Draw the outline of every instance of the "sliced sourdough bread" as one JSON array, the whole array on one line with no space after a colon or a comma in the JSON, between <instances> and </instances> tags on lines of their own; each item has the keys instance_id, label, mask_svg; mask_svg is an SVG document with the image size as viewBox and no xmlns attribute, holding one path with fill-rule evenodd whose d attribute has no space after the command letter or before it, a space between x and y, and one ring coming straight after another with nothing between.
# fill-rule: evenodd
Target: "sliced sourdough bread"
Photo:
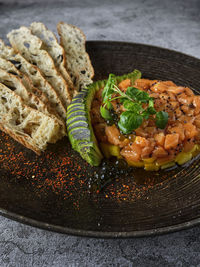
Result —
<instances>
[{"instance_id":1,"label":"sliced sourdough bread","mask_svg":"<svg viewBox=\"0 0 200 267\"><path fill-rule=\"evenodd\" d=\"M5 45L3 41L0 38L0 56L5 59L11 62L16 68L29 77L35 87L46 95L52 108L57 111L57 112L64 121L66 118L66 112L65 108L60 99L58 95L52 86L46 81L38 67L35 66L30 63L25 59L18 53L15 52L13 48L10 47Z\"/></svg>"},{"instance_id":2,"label":"sliced sourdough bread","mask_svg":"<svg viewBox=\"0 0 200 267\"><path fill-rule=\"evenodd\" d=\"M30 29L32 33L33 34L42 40L45 49L50 55L54 61L55 65L62 75L63 77L66 81L70 90L70 94L73 95L73 83L68 72L67 71L65 67L66 62L65 57L65 53L63 47L59 45L58 41L56 37L52 31L48 30L44 24L40 22L34 22L30 25Z\"/></svg>"},{"instance_id":3,"label":"sliced sourdough bread","mask_svg":"<svg viewBox=\"0 0 200 267\"><path fill-rule=\"evenodd\" d=\"M31 108L24 104L23 100L17 95L12 91L4 85L0 83L0 129L7 133L17 141L19 142L36 153L39 154L46 149L48 143L54 143L60 139L60 127L57 121L43 113Z\"/></svg>"},{"instance_id":4,"label":"sliced sourdough bread","mask_svg":"<svg viewBox=\"0 0 200 267\"><path fill-rule=\"evenodd\" d=\"M49 106L45 104L36 96L33 93L29 92L20 79L14 75L11 74L2 69L0 69L0 83L4 84L7 87L21 97L25 104L41 112L42 112L48 116L52 117L60 126L60 137L63 137L66 133L66 128L64 123L55 116Z\"/></svg>"},{"instance_id":5,"label":"sliced sourdough bread","mask_svg":"<svg viewBox=\"0 0 200 267\"><path fill-rule=\"evenodd\" d=\"M20 77L21 74L19 70L9 61L1 57L1 53L0 55L0 68L6 71L11 74L18 76L21 78L23 78L22 76Z\"/></svg>"},{"instance_id":6,"label":"sliced sourdough bread","mask_svg":"<svg viewBox=\"0 0 200 267\"><path fill-rule=\"evenodd\" d=\"M7 36L11 44L15 51L19 52L22 56L32 64L34 64L38 66L44 75L46 80L52 85L58 94L62 101L66 108L71 100L71 98L66 81L64 79L60 73L57 70L53 61L51 57L45 49L43 49L43 44L41 40L36 36L32 34L30 30L26 27L21 27L18 29L12 30Z\"/></svg>"},{"instance_id":7,"label":"sliced sourdough bread","mask_svg":"<svg viewBox=\"0 0 200 267\"><path fill-rule=\"evenodd\" d=\"M92 83L92 79L94 75L94 70L91 63L89 56L86 52L85 44L86 40L85 36L82 31L78 28L72 25L64 23L65 22L61 22L57 24L58 35L59 33L60 37L60 42L65 51L66 57L66 67L71 77L75 87L76 91L78 91L83 87L91 83Z\"/></svg>"},{"instance_id":8,"label":"sliced sourdough bread","mask_svg":"<svg viewBox=\"0 0 200 267\"><path fill-rule=\"evenodd\" d=\"M29 91L36 95L36 96L40 98L40 100L46 104L48 104L48 99L44 93L43 93L35 87L34 87L32 82L27 75L22 74L11 62L6 60L6 59L1 58L1 54L0 56L0 69L2 69L9 73L18 77L21 79L23 84L28 90Z\"/></svg>"}]
</instances>

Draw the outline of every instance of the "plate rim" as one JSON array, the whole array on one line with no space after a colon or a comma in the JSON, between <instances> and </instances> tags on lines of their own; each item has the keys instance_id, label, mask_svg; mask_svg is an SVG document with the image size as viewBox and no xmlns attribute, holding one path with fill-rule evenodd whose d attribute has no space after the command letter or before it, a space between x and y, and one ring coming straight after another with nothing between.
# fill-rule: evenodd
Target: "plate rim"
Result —
<instances>
[{"instance_id":1,"label":"plate rim","mask_svg":"<svg viewBox=\"0 0 200 267\"><path fill-rule=\"evenodd\" d=\"M128 41L124 41L108 40L99 40L91 39L85 42L87 46L87 43L114 43L118 44L135 45L149 47L157 49L159 49L174 53L184 56L190 57L192 59L199 62L200 64L200 58L194 56L177 50L164 47L160 46L153 45L145 43L134 42Z\"/></svg>"},{"instance_id":2,"label":"plate rim","mask_svg":"<svg viewBox=\"0 0 200 267\"><path fill-rule=\"evenodd\" d=\"M46 223L42 221L36 220L7 210L0 207L0 215L2 216L21 223L27 225L41 229L69 235L85 237L102 238L130 238L147 237L166 234L183 230L196 226L200 224L200 217L185 222L163 227L152 229L142 230L138 230L126 232L127 231L119 232L107 232L77 229ZM179 54L179 55L188 57L194 61L194 60L200 64L200 59L191 55L171 49L166 48L153 45L149 44L132 42L123 41L103 40L88 40L85 44L106 43L124 45L134 45L143 46L151 48L159 49L173 53Z\"/></svg>"},{"instance_id":3,"label":"plate rim","mask_svg":"<svg viewBox=\"0 0 200 267\"><path fill-rule=\"evenodd\" d=\"M92 238L111 239L124 238L122 239L129 238L133 238L148 237L167 234L184 230L191 228L200 224L200 217L196 219L182 223L177 224L169 226L156 228L154 229L142 230L138 230L127 232L107 232L87 230L75 229L56 225L47 223L33 219L11 212L5 210L0 208L0 214L4 217L26 225L40 229L58 233L63 234L67 234L72 236L76 236Z\"/></svg>"}]
</instances>

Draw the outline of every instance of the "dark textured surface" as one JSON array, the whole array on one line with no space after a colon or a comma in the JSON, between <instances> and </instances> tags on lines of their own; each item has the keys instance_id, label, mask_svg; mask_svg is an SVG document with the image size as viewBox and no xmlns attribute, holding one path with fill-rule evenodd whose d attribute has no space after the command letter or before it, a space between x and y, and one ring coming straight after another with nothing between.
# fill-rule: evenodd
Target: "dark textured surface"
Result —
<instances>
[{"instance_id":1,"label":"dark textured surface","mask_svg":"<svg viewBox=\"0 0 200 267\"><path fill-rule=\"evenodd\" d=\"M50 29L55 30L55 23L59 20L64 20L82 27L88 39L105 39L122 40L147 43L170 48L190 54L197 57L200 57L199 49L200 45L199 8L199 1L181 1L167 2L161 5L160 1L139 1L132 3L132 1L125 1L124 4L113 1L109 4L102 0L100 5L91 1L83 2L79 5L78 1L73 2L71 1L56 4L51 1L52 5L43 4L41 5L23 1L24 5L1 5L0 14L0 33L4 40L7 31L22 24L27 24L35 20L40 20L47 23ZM199 227L173 234L158 237L137 239L121 240L96 240L84 238L70 237L40 230L19 224L6 219L2 218L0 222L1 230L0 238L1 244L1 255L0 260L1 266L94 266L133 266L137 265L146 266L198 266L200 262L199 253ZM7 4L13 1L6 1Z\"/></svg>"}]
</instances>

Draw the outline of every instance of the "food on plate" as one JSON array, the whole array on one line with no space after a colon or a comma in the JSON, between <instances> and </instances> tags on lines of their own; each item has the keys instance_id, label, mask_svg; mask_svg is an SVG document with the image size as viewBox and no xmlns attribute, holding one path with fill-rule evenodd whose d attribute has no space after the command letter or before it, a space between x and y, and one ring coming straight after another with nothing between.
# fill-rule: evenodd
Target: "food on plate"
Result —
<instances>
[{"instance_id":1,"label":"food on plate","mask_svg":"<svg viewBox=\"0 0 200 267\"><path fill-rule=\"evenodd\" d=\"M5 71L9 74L15 75L16 76L20 78L22 82L25 87L27 86L28 90L32 92L42 100L42 101L47 103L48 101L47 97L39 90L35 87L33 85L31 81L28 76L21 73L18 70L11 62L6 60L6 59L0 57L0 69Z\"/></svg>"},{"instance_id":2,"label":"food on plate","mask_svg":"<svg viewBox=\"0 0 200 267\"><path fill-rule=\"evenodd\" d=\"M102 158L116 157L125 160L130 166L143 167L147 170L156 170L173 166L177 163L181 165L188 161L198 154L200 150L200 96L195 95L190 88L176 85L171 81L165 81L142 79L140 71L136 70L128 74L117 76L110 74L108 80L93 82L94 70L85 47L85 36L79 28L63 22L58 23L57 28L60 39L60 44L55 35L43 23L35 22L28 27L23 26L18 29L13 30L7 35L12 47L6 45L0 39L0 120L1 130L7 132L15 139L38 154L45 150L48 143L54 143L68 134L72 147L81 154L83 158L93 166L100 165ZM32 121L28 113L34 117ZM67 115L67 130L65 123ZM36 139L40 133L40 139Z\"/></svg>"},{"instance_id":3,"label":"food on plate","mask_svg":"<svg viewBox=\"0 0 200 267\"><path fill-rule=\"evenodd\" d=\"M85 45L86 39L84 33L78 28L73 25L67 24L63 22L61 22L57 24L57 29L60 36L61 45L62 45L65 51L67 62L67 69L70 74L76 90L75 93L79 91L87 85L92 83L92 79L94 75L94 70L89 57L85 50Z\"/></svg>"},{"instance_id":4,"label":"food on plate","mask_svg":"<svg viewBox=\"0 0 200 267\"><path fill-rule=\"evenodd\" d=\"M16 93L16 95L20 96L24 103L37 110L55 119L60 126L60 134L59 132L60 137L58 138L62 138L65 134L65 125L62 120L59 119L54 112L49 106L48 103L44 103L44 102L40 100L40 98L33 93L32 92L32 87L26 85L25 87L23 80L22 80L16 75L8 73L4 70L0 68L0 82L8 88L8 90L12 91Z\"/></svg>"},{"instance_id":5,"label":"food on plate","mask_svg":"<svg viewBox=\"0 0 200 267\"><path fill-rule=\"evenodd\" d=\"M98 166L100 163L103 157L102 153L99 148L98 143L94 134L93 128L91 122L90 113L91 105L95 95L100 89L104 87L107 81L103 80L104 81L97 81L85 88L74 97L71 103L68 107L67 114L67 122L68 136L74 150L78 151L83 158L89 163L93 166ZM141 77L141 73L136 70L126 75L116 77L117 81L120 82L126 78L129 78L133 82L137 79Z\"/></svg>"},{"instance_id":6,"label":"food on plate","mask_svg":"<svg viewBox=\"0 0 200 267\"><path fill-rule=\"evenodd\" d=\"M87 74L87 84L92 82L91 78L94 73L89 78L87 70L91 64L90 60L85 48L85 41L83 33L77 28L60 22L66 28L59 30L62 39L60 45L55 35L43 24L39 22L35 22L28 27L21 27L12 31L7 35L12 47L6 45L0 39L0 84L1 88L0 95L0 104L1 114L0 119L1 129L18 141L27 147L39 154L47 147L47 143L54 143L67 134L65 120L66 122L66 110L71 101L72 97L79 89L76 82L80 85L86 84L84 78ZM67 53L64 48L68 47L74 47L74 53ZM28 110L33 115L33 122L27 114ZM37 142L34 137L41 135ZM22 113L26 106L26 114ZM71 37L66 37L62 34L67 34ZM67 70L73 69L73 74ZM68 40L72 43L67 45ZM65 47L61 46L64 41ZM67 27L72 30L67 31ZM81 69L77 67L81 64ZM89 70L93 70L92 65ZM16 102L13 100L16 96ZM4 96L6 91L6 99ZM76 40L79 40L79 45ZM47 132L42 133L42 130Z\"/></svg>"},{"instance_id":7,"label":"food on plate","mask_svg":"<svg viewBox=\"0 0 200 267\"><path fill-rule=\"evenodd\" d=\"M13 48L18 52L23 55L23 57L31 63L36 65L42 72L45 78L53 87L56 91L65 107L71 102L71 98L68 86L64 78L59 72L56 67L53 60L49 54L44 48L43 43L38 37L32 34L30 29L26 27L21 27L18 29L12 30L7 36Z\"/></svg>"},{"instance_id":8,"label":"food on plate","mask_svg":"<svg viewBox=\"0 0 200 267\"><path fill-rule=\"evenodd\" d=\"M58 95L54 89L44 77L38 67L30 63L18 53L14 51L14 49L8 46L7 47L1 39L0 41L0 57L5 60L6 60L12 64L21 74L25 74L31 81L34 87L36 87L40 92L45 94L48 99L49 103L54 110L59 114L61 118L65 121L66 117L66 110L60 99ZM8 70L7 66L4 69L6 68ZM2 64L1 67L2 69Z\"/></svg>"},{"instance_id":9,"label":"food on plate","mask_svg":"<svg viewBox=\"0 0 200 267\"><path fill-rule=\"evenodd\" d=\"M46 147L48 143L54 143L60 139L60 126L57 120L25 104L21 97L0 82L0 129L7 133L16 140L21 143L28 148L32 149L35 153L40 154Z\"/></svg>"},{"instance_id":10,"label":"food on plate","mask_svg":"<svg viewBox=\"0 0 200 267\"><path fill-rule=\"evenodd\" d=\"M39 22L34 22L30 25L30 29L33 35L34 35L41 39L46 50L52 58L57 69L59 70L63 77L66 81L67 82L71 97L73 94L74 86L70 76L65 66L66 66L66 60L64 48L59 44L57 39L53 32L52 32L46 28L46 27L43 23Z\"/></svg>"},{"instance_id":11,"label":"food on plate","mask_svg":"<svg viewBox=\"0 0 200 267\"><path fill-rule=\"evenodd\" d=\"M127 76L120 79L111 73L107 82L96 82L101 85L95 90L91 85L86 93L79 94L74 102L72 100L73 106L69 106L72 115L74 109L75 117L71 115L67 130L71 129L69 136L73 147L92 165L99 165L101 161L102 156L93 161L89 153L88 144L93 140L100 149L104 156L108 158L114 156L120 159L125 159L130 166L139 167L143 167L147 170L155 170L171 167L177 163L181 165L187 162L199 153L200 149L199 143L200 139L200 96L194 94L190 88L177 85L171 81L162 81L137 78L132 80ZM87 132L86 139L80 137L78 129L79 127ZM81 150L79 143L84 145L85 150ZM75 110L78 104L78 112ZM87 122L83 126L82 121Z\"/></svg>"}]
</instances>

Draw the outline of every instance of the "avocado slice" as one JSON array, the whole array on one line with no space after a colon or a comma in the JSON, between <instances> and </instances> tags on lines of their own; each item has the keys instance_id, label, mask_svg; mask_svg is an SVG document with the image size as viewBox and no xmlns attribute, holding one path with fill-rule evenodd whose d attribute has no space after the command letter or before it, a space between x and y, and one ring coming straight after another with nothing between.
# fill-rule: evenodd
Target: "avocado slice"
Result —
<instances>
[{"instance_id":1,"label":"avocado slice","mask_svg":"<svg viewBox=\"0 0 200 267\"><path fill-rule=\"evenodd\" d=\"M91 122L90 113L91 104L93 100L95 93L100 89L105 86L107 80L101 80L91 84L85 88L82 89L73 99L67 110L67 126L68 136L71 143L73 149L80 153L81 157L85 160L92 166L98 166L101 162L103 156L99 148L92 126ZM141 78L141 72L135 69L133 72L120 76L116 77L118 83L125 79L131 79L132 83L137 79Z\"/></svg>"}]
</instances>

